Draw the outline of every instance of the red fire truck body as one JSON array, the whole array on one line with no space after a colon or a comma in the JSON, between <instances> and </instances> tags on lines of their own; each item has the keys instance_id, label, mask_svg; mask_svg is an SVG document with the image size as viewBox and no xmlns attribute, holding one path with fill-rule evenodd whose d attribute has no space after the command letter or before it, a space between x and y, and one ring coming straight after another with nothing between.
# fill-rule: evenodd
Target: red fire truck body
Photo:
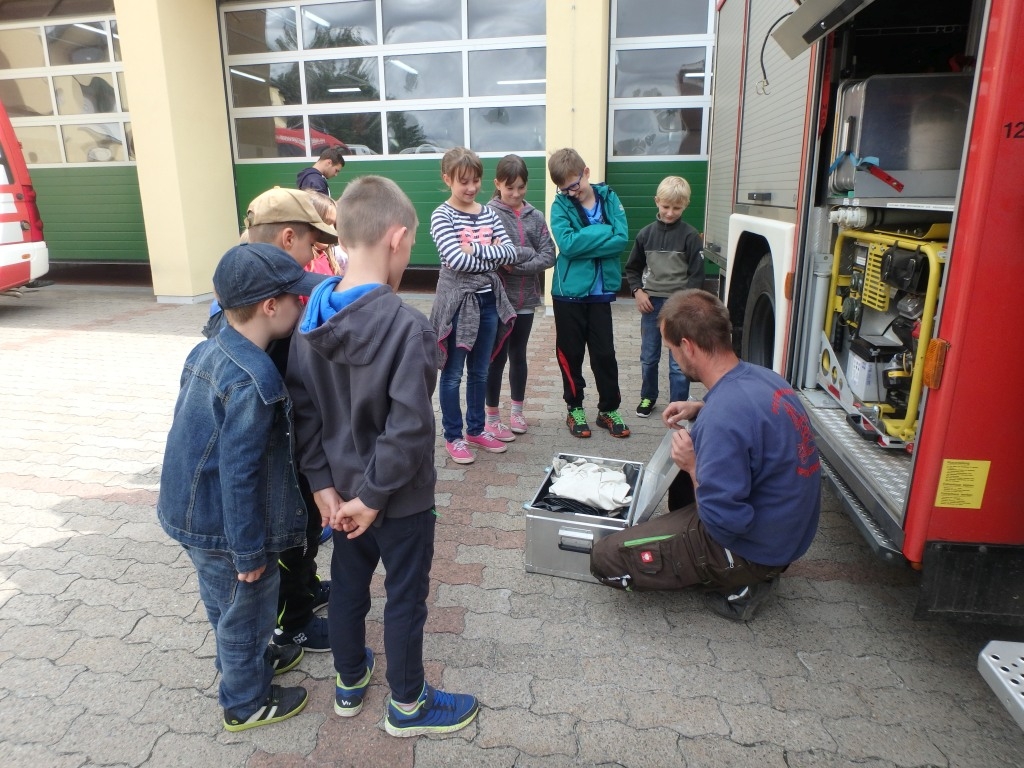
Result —
<instances>
[{"instance_id":1,"label":"red fire truck body","mask_svg":"<svg viewBox=\"0 0 1024 768\"><path fill-rule=\"evenodd\" d=\"M774 368L789 379L806 404L828 477L851 517L879 555L923 570L918 615L1024 624L1024 457L1018 376L1024 372L1020 292L1024 291L1024 100L1024 5L1016 0L788 0L721 0L719 10L704 255L723 270L723 296L733 317L737 347L744 359Z\"/></svg>"}]
</instances>

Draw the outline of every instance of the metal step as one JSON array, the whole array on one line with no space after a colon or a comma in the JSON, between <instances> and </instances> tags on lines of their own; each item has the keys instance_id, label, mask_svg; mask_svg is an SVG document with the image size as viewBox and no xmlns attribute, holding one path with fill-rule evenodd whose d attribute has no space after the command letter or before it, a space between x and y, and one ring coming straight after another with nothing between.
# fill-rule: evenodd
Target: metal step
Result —
<instances>
[{"instance_id":1,"label":"metal step","mask_svg":"<svg viewBox=\"0 0 1024 768\"><path fill-rule=\"evenodd\" d=\"M982 676L1020 728L1024 731L1024 643L1000 641L990 641L981 652L978 659L978 669Z\"/></svg>"},{"instance_id":2,"label":"metal step","mask_svg":"<svg viewBox=\"0 0 1024 768\"><path fill-rule=\"evenodd\" d=\"M903 562L905 559L899 547L875 521L856 497L846 482L842 479L824 456L820 456L824 477L832 486L840 500L844 509L856 527L864 537L875 554L885 561L892 563Z\"/></svg>"}]
</instances>

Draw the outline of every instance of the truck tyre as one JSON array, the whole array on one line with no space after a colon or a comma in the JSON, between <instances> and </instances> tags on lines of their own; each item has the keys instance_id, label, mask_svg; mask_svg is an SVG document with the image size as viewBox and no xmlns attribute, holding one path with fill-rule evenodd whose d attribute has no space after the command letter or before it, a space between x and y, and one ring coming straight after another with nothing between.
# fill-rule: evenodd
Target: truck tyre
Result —
<instances>
[{"instance_id":1,"label":"truck tyre","mask_svg":"<svg viewBox=\"0 0 1024 768\"><path fill-rule=\"evenodd\" d=\"M741 356L743 360L769 368L773 367L775 324L775 289L771 253L763 255L753 274L745 306L741 350Z\"/></svg>"}]
</instances>

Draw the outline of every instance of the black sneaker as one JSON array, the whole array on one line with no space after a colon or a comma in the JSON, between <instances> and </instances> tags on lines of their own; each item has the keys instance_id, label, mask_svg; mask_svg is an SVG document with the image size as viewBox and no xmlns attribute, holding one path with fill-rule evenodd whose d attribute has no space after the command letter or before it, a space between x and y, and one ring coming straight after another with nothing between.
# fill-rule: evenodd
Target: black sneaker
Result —
<instances>
[{"instance_id":1,"label":"black sneaker","mask_svg":"<svg viewBox=\"0 0 1024 768\"><path fill-rule=\"evenodd\" d=\"M585 410L581 407L570 408L569 407L566 422L571 434L575 437L582 438L589 438L591 434L590 426L587 424Z\"/></svg>"},{"instance_id":2,"label":"black sneaker","mask_svg":"<svg viewBox=\"0 0 1024 768\"><path fill-rule=\"evenodd\" d=\"M622 438L629 437L630 433L629 429L623 422L622 418L617 410L600 413L596 421L597 425L607 430L613 437Z\"/></svg>"},{"instance_id":3,"label":"black sneaker","mask_svg":"<svg viewBox=\"0 0 1024 768\"><path fill-rule=\"evenodd\" d=\"M649 398L642 398L636 409L636 415L641 418L649 418L653 410L656 401Z\"/></svg>"},{"instance_id":4,"label":"black sneaker","mask_svg":"<svg viewBox=\"0 0 1024 768\"><path fill-rule=\"evenodd\" d=\"M272 667L274 671L274 675L279 675L291 670L298 665L304 654L304 649L298 645L278 645L272 642L268 647Z\"/></svg>"},{"instance_id":5,"label":"black sneaker","mask_svg":"<svg viewBox=\"0 0 1024 768\"><path fill-rule=\"evenodd\" d=\"M304 627L295 631L285 631L280 628L275 629L271 642L277 645L287 645L294 644L302 646L308 652L326 652L331 650L328 631L328 620L323 617L314 616Z\"/></svg>"},{"instance_id":6,"label":"black sneaker","mask_svg":"<svg viewBox=\"0 0 1024 768\"><path fill-rule=\"evenodd\" d=\"M272 685L268 697L260 708L248 718L243 719L228 709L223 709L224 723L224 729L233 732L240 731L285 720L292 717L302 711L308 701L308 695L306 689L302 687L284 687Z\"/></svg>"},{"instance_id":7,"label":"black sneaker","mask_svg":"<svg viewBox=\"0 0 1024 768\"><path fill-rule=\"evenodd\" d=\"M319 587L311 609L314 613L328 606L331 589L331 580L323 580L318 582Z\"/></svg>"},{"instance_id":8,"label":"black sneaker","mask_svg":"<svg viewBox=\"0 0 1024 768\"><path fill-rule=\"evenodd\" d=\"M733 621L744 622L751 620L760 607L765 603L775 590L778 582L778 577L749 586L745 586L730 594L723 594L716 592L707 593L704 598L707 606L720 615Z\"/></svg>"}]
</instances>

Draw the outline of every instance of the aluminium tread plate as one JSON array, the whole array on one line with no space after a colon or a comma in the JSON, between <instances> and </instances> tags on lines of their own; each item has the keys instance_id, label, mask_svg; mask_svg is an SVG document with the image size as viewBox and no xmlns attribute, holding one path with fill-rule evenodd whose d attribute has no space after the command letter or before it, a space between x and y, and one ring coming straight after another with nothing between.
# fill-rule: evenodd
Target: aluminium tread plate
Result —
<instances>
[{"instance_id":1,"label":"aluminium tread plate","mask_svg":"<svg viewBox=\"0 0 1024 768\"><path fill-rule=\"evenodd\" d=\"M1000 641L990 641L980 653L978 659L978 669L984 679L1019 726L1024 730L1024 643Z\"/></svg>"},{"instance_id":2,"label":"aluminium tread plate","mask_svg":"<svg viewBox=\"0 0 1024 768\"><path fill-rule=\"evenodd\" d=\"M901 450L885 449L858 434L848 423L845 411L827 395L820 391L814 392L802 392L802 398L810 416L815 431L827 436L835 468L849 481L848 472L856 472L859 483L869 489L875 500L898 523L902 521L906 505L911 463L911 456Z\"/></svg>"}]
</instances>

